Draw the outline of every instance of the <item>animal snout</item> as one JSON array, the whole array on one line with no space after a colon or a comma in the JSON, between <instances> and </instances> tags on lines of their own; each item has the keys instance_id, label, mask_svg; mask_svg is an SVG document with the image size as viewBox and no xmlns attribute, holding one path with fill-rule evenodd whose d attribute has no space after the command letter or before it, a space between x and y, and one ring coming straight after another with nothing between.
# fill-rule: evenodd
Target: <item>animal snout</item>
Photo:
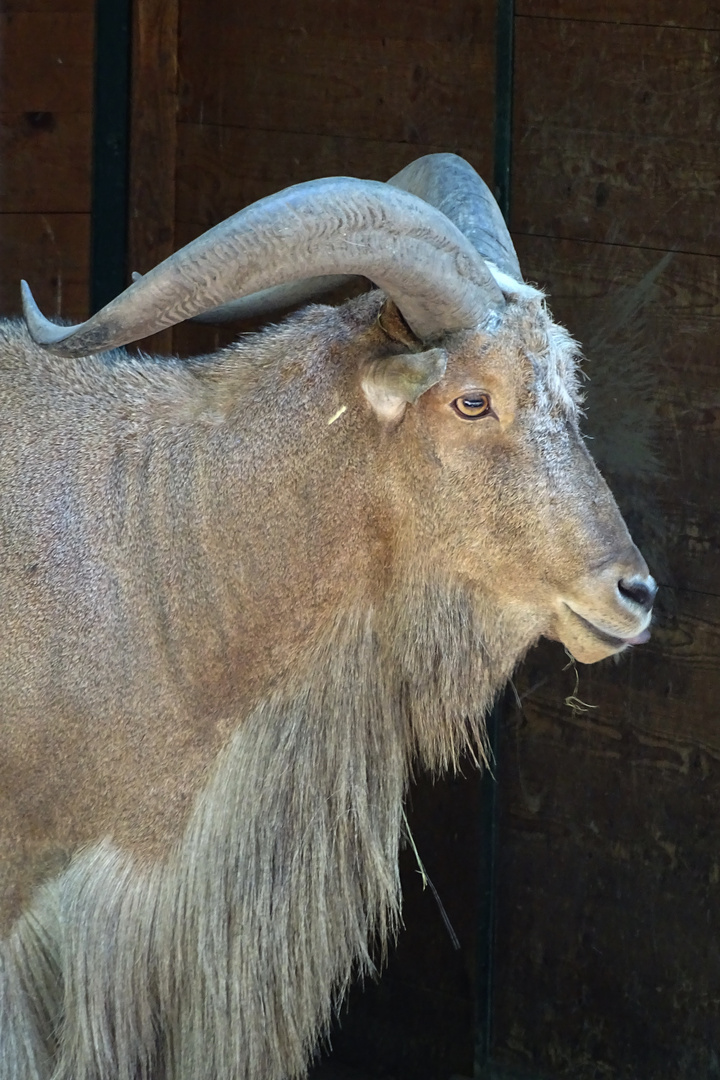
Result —
<instances>
[{"instance_id":1,"label":"animal snout","mask_svg":"<svg viewBox=\"0 0 720 1080\"><path fill-rule=\"evenodd\" d=\"M657 584L650 574L642 576L623 577L618 581L617 588L622 598L636 605L647 612L652 608L657 592Z\"/></svg>"},{"instance_id":2,"label":"animal snout","mask_svg":"<svg viewBox=\"0 0 720 1080\"><path fill-rule=\"evenodd\" d=\"M586 578L572 594L564 596L558 614L554 632L576 658L585 663L591 663L635 645L645 644L650 638L651 611L657 591L656 583L637 549L633 549L625 560L608 562L602 570Z\"/></svg>"}]
</instances>

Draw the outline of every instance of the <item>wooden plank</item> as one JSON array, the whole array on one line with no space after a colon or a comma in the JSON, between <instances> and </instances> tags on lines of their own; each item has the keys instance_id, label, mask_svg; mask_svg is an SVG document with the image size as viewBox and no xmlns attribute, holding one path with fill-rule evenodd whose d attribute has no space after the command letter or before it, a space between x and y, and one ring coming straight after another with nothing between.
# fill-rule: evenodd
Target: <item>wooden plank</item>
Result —
<instances>
[{"instance_id":1,"label":"wooden plank","mask_svg":"<svg viewBox=\"0 0 720 1080\"><path fill-rule=\"evenodd\" d=\"M350 38L372 40L381 51L383 40L424 41L451 43L465 42L482 49L493 43L496 5L479 0L456 0L440 5L434 0L419 0L411 4L401 0L382 5L368 4L366 0L346 0L341 5L335 0L276 0L271 6L259 0L249 0L241 6L229 0L206 0L203 4L183 4L181 14L181 34L183 38L209 32L217 39L230 33L242 40L242 35L265 31L284 34L291 33L301 38L322 37Z\"/></svg>"},{"instance_id":2,"label":"wooden plank","mask_svg":"<svg viewBox=\"0 0 720 1080\"><path fill-rule=\"evenodd\" d=\"M720 72L716 59L720 46L720 34L701 31L541 19L517 19L516 24L516 66L513 225L520 231L712 254L720 251L720 220L715 209L720 191L715 148Z\"/></svg>"},{"instance_id":3,"label":"wooden plank","mask_svg":"<svg viewBox=\"0 0 720 1080\"><path fill-rule=\"evenodd\" d=\"M532 653L516 681L524 709L509 716L500 751L501 826L498 909L497 966L504 973L496 991L495 1060L507 1066L533 1065L536 1071L582 1079L652 1076L654 1080L689 1080L712 1073L709 1051L718 1044L717 976L720 969L720 864L718 860L720 807L720 745L714 721L719 683L717 636L720 631L720 602L680 593L675 599L683 632L676 643L659 637L617 665L580 666L579 697L598 707L578 714L562 703L577 687L560 648L549 643ZM699 622L712 623L714 640L699 641L694 629Z\"/></svg>"},{"instance_id":4,"label":"wooden plank","mask_svg":"<svg viewBox=\"0 0 720 1080\"><path fill-rule=\"evenodd\" d=\"M19 314L19 279L27 279L46 314L80 318L87 314L87 294L93 68L93 11L89 5L71 2L66 7L52 2L41 10L34 4L5 6L0 17L0 42L4 58L0 71L0 192L0 309L5 314Z\"/></svg>"},{"instance_id":5,"label":"wooden plank","mask_svg":"<svg viewBox=\"0 0 720 1080\"><path fill-rule=\"evenodd\" d=\"M2 0L2 14L33 13L38 13L42 14L55 13L74 14L79 13L94 16L94 0Z\"/></svg>"},{"instance_id":6,"label":"wooden plank","mask_svg":"<svg viewBox=\"0 0 720 1080\"><path fill-rule=\"evenodd\" d=\"M371 139L182 124L179 128L177 205L178 222L207 228L252 202L291 184L323 176L346 175L372 179L387 179L421 154L449 149L448 143L416 145ZM488 180L492 172L492 146L489 137L478 149L469 144L458 148Z\"/></svg>"},{"instance_id":7,"label":"wooden plank","mask_svg":"<svg viewBox=\"0 0 720 1080\"><path fill-rule=\"evenodd\" d=\"M638 136L699 137L714 118L709 105L720 78L715 60L720 42L717 33L674 28L534 19L516 19L515 105L518 128L524 134L533 122L545 121L572 129L621 134L631 131Z\"/></svg>"},{"instance_id":8,"label":"wooden plank","mask_svg":"<svg viewBox=\"0 0 720 1080\"><path fill-rule=\"evenodd\" d=\"M566 319L570 309L581 312L586 320L605 301L609 293L616 294L636 288L641 280L659 264L666 253L661 251L595 243L588 241L532 236L513 230L513 237L525 278L550 289L551 308ZM720 316L720 267L716 257L679 254L675 254L644 300L657 319L671 321L677 318L691 320L701 341L706 333L717 333ZM698 358L685 348L670 356L658 358L664 367L677 365L685 376L691 377ZM717 366L710 357L702 356L698 382L717 373Z\"/></svg>"},{"instance_id":9,"label":"wooden plank","mask_svg":"<svg viewBox=\"0 0 720 1080\"><path fill-rule=\"evenodd\" d=\"M177 118L178 98L178 69L177 58L178 36L178 0L138 0L133 9L133 44L130 167L130 207L128 225L128 262L132 269L145 272L175 251ZM173 332L172 328L148 339L144 346L149 352L172 353Z\"/></svg>"},{"instance_id":10,"label":"wooden plank","mask_svg":"<svg viewBox=\"0 0 720 1080\"><path fill-rule=\"evenodd\" d=\"M615 480L609 469L604 471L633 537L641 548L653 573L662 586L680 587L697 590L701 594L720 596L720 516L717 506L706 497L700 501L685 496L678 482L663 484L663 490L645 496L638 485L634 489ZM695 449L699 457L702 450L701 444ZM717 454L717 445L712 451Z\"/></svg>"},{"instance_id":11,"label":"wooden plank","mask_svg":"<svg viewBox=\"0 0 720 1080\"><path fill-rule=\"evenodd\" d=\"M90 209L90 170L92 137L92 119L89 113L65 113L28 111L20 115L12 125L0 121L0 213L34 213L49 210L68 213L87 213Z\"/></svg>"},{"instance_id":12,"label":"wooden plank","mask_svg":"<svg viewBox=\"0 0 720 1080\"><path fill-rule=\"evenodd\" d=\"M183 79L180 119L184 122L207 123L276 131L291 131L427 145L482 146L490 140L492 117L492 91L488 92L488 72L493 70L492 43L419 41L411 43L393 38L370 40L363 36L310 36L251 29L232 22L217 25L204 18L196 33L181 36L181 68Z\"/></svg>"},{"instance_id":13,"label":"wooden plank","mask_svg":"<svg viewBox=\"0 0 720 1080\"><path fill-rule=\"evenodd\" d=\"M685 497L679 498L676 490L675 497L658 497L656 519L660 522L664 539L660 541L653 538L646 546L648 550L648 559L652 561L654 551L677 552L671 562L666 555L657 559L657 574L670 585L676 582L681 586L694 589L701 593L720 596L720 521L716 503L706 498L699 502ZM640 538L645 530L641 526L634 531ZM621 502L628 504L628 500L621 495ZM627 518L632 515L624 508Z\"/></svg>"},{"instance_id":14,"label":"wooden plank","mask_svg":"<svg viewBox=\"0 0 720 1080\"><path fill-rule=\"evenodd\" d=\"M0 16L0 39L2 43L3 61L0 71L0 120L12 125L24 113L80 114L89 115L92 110L93 19L91 13L21 12L16 14Z\"/></svg>"},{"instance_id":15,"label":"wooden plank","mask_svg":"<svg viewBox=\"0 0 720 1080\"><path fill-rule=\"evenodd\" d=\"M358 0L340 6L332 0L296 4L282 0L271 8L252 1L241 9L225 0L210 0L210 6L182 5L180 37L181 101L177 170L177 246L252 201L296 181L332 174L387 177L418 155L434 150L457 150L469 157L487 176L492 168L494 6L471 0L457 0L441 9L428 0L412 6L400 3L373 8ZM175 348L183 354L217 346L233 334L185 325L174 332Z\"/></svg>"},{"instance_id":16,"label":"wooden plank","mask_svg":"<svg viewBox=\"0 0 720 1080\"><path fill-rule=\"evenodd\" d=\"M534 126L525 140L518 141L513 161L517 175L531 177L533 183L522 185L513 204L513 223L518 229L544 235L559 235L710 254L720 247L720 224L716 208L720 187L713 143L696 139L638 139L632 134L610 135L589 131L571 131L552 124Z\"/></svg>"},{"instance_id":17,"label":"wooden plank","mask_svg":"<svg viewBox=\"0 0 720 1080\"><path fill-rule=\"evenodd\" d=\"M142 0L134 5L130 183L131 207L129 226L129 258L133 266L146 271L174 251L177 91L177 0Z\"/></svg>"},{"instance_id":18,"label":"wooden plank","mask_svg":"<svg viewBox=\"0 0 720 1080\"><path fill-rule=\"evenodd\" d=\"M0 214L0 266L4 267L0 281L0 310L5 316L21 314L19 283L22 277L27 280L43 313L50 317L61 316L72 319L86 319L88 302L89 240L90 214Z\"/></svg>"},{"instance_id":19,"label":"wooden plank","mask_svg":"<svg viewBox=\"0 0 720 1080\"><path fill-rule=\"evenodd\" d=\"M515 11L518 16L540 17L621 23L674 26L695 28L720 29L720 7L715 0L607 0L603 2L583 0L515 0Z\"/></svg>"}]
</instances>

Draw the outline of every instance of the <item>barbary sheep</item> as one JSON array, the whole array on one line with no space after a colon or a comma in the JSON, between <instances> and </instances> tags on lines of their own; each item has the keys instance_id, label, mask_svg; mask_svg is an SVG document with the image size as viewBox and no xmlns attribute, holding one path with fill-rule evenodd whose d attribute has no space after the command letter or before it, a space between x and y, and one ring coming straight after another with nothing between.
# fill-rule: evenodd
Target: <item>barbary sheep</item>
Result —
<instances>
[{"instance_id":1,"label":"barbary sheep","mask_svg":"<svg viewBox=\"0 0 720 1080\"><path fill-rule=\"evenodd\" d=\"M354 974L369 970L397 925L403 799L413 765L445 769L469 746L483 754L484 713L526 650L542 635L559 639L578 660L590 663L646 640L656 586L578 432L577 347L549 315L541 292L523 283L509 234L487 189L468 164L450 154L416 161L388 184L339 178L298 185L245 209L157 266L79 328L47 323L25 289L26 320L0 323L0 596L2 944L0 948L0 1076L5 1080L284 1080L304 1075L314 1047ZM313 304L213 355L185 361L130 354L119 347L192 316L266 310L315 295L327 276L362 275L376 288L336 308Z\"/></svg>"}]
</instances>

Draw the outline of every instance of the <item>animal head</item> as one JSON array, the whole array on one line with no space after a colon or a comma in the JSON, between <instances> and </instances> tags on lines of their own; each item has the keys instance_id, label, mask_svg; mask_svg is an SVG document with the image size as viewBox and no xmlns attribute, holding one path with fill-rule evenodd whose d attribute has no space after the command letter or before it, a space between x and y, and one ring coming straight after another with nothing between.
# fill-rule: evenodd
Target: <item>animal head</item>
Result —
<instances>
[{"instance_id":1,"label":"animal head","mask_svg":"<svg viewBox=\"0 0 720 1080\"><path fill-rule=\"evenodd\" d=\"M398 513L414 518L403 531L437 568L449 567L502 623L519 625L529 640L543 635L561 640L577 659L589 663L646 639L655 587L643 559L631 539L611 493L591 459L578 427L579 399L575 342L550 319L542 297L509 299L500 326L455 333L444 342L448 360L443 375L389 426L386 469L393 474ZM380 417L388 400L378 395Z\"/></svg>"},{"instance_id":2,"label":"animal head","mask_svg":"<svg viewBox=\"0 0 720 1080\"><path fill-rule=\"evenodd\" d=\"M576 347L566 332L551 320L542 293L523 283L511 239L488 189L467 163L452 155L434 155L416 162L386 184L341 178L305 183L258 202L206 233L134 283L123 294L79 327L59 327L43 319L24 285L25 316L35 341L61 356L77 356L121 345L192 317L231 318L268 311L311 298L338 275L363 275L381 289L385 298L354 303L344 323L357 333L345 346L342 363L320 382L314 410L325 409L324 447L336 446L347 462L364 456L376 475L372 497L381 502L386 544L413 566L422 563L467 588L486 612L507 625L516 655L542 634L559 639L581 661L592 662L647 639L656 586L579 434Z\"/></svg>"}]
</instances>

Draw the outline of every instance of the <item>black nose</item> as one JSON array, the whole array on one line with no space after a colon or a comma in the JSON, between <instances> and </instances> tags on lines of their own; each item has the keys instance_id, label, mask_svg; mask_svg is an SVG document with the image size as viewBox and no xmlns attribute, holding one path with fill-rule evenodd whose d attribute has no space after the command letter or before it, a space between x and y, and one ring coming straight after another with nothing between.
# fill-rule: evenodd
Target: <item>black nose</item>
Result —
<instances>
[{"instance_id":1,"label":"black nose","mask_svg":"<svg viewBox=\"0 0 720 1080\"><path fill-rule=\"evenodd\" d=\"M630 600L647 611L651 610L657 591L657 585L652 577L641 579L621 579L618 583L618 589L621 595Z\"/></svg>"}]
</instances>

